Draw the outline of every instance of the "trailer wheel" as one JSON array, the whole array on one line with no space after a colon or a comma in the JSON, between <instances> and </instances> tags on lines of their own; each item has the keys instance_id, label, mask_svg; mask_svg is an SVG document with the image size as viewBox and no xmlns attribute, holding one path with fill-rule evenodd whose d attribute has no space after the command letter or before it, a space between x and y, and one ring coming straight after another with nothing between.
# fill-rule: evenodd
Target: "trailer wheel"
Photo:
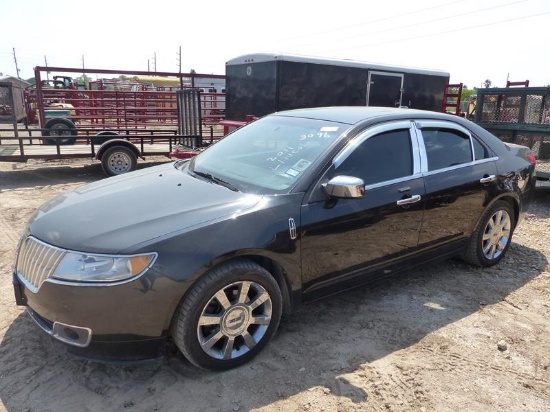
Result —
<instances>
[{"instance_id":1,"label":"trailer wheel","mask_svg":"<svg viewBox=\"0 0 550 412\"><path fill-rule=\"evenodd\" d=\"M112 146L106 150L101 158L102 170L109 176L113 176L123 174L135 170L137 166L137 156L130 148L123 146Z\"/></svg>"},{"instance_id":2,"label":"trailer wheel","mask_svg":"<svg viewBox=\"0 0 550 412\"><path fill-rule=\"evenodd\" d=\"M44 138L43 141L44 144L53 145L57 144L64 145L70 145L75 143L77 134L76 126L70 119L57 118L59 119L51 119L46 122L43 133Z\"/></svg>"}]
</instances>

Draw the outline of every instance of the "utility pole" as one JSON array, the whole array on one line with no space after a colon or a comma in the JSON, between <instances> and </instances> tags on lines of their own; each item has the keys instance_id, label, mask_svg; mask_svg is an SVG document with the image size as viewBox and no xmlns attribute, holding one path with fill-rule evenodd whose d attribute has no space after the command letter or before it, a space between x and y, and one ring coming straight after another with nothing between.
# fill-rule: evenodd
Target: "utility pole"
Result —
<instances>
[{"instance_id":1,"label":"utility pole","mask_svg":"<svg viewBox=\"0 0 550 412\"><path fill-rule=\"evenodd\" d=\"M46 55L44 55L45 66L47 69L48 65ZM49 81L49 76L50 72L48 71L46 72L47 76L47 80Z\"/></svg>"},{"instance_id":2,"label":"utility pole","mask_svg":"<svg viewBox=\"0 0 550 412\"><path fill-rule=\"evenodd\" d=\"M82 55L82 61L83 75L83 79L85 79L85 74L84 69L85 71L85 66L84 55Z\"/></svg>"},{"instance_id":3,"label":"utility pole","mask_svg":"<svg viewBox=\"0 0 550 412\"><path fill-rule=\"evenodd\" d=\"M158 71L157 70L157 65L156 52L154 52L153 64L154 68L154 72Z\"/></svg>"},{"instance_id":4,"label":"utility pole","mask_svg":"<svg viewBox=\"0 0 550 412\"><path fill-rule=\"evenodd\" d=\"M16 70L17 78L20 79L20 75L19 74L20 70L19 70L16 56L15 49L14 47L13 49L13 53L14 59Z\"/></svg>"},{"instance_id":5,"label":"utility pole","mask_svg":"<svg viewBox=\"0 0 550 412\"><path fill-rule=\"evenodd\" d=\"M181 73L181 66L182 68L181 61L182 57L181 52L181 46L179 46L178 61L179 73Z\"/></svg>"},{"instance_id":6,"label":"utility pole","mask_svg":"<svg viewBox=\"0 0 550 412\"><path fill-rule=\"evenodd\" d=\"M150 61L148 58L147 63L147 71L150 72Z\"/></svg>"}]
</instances>

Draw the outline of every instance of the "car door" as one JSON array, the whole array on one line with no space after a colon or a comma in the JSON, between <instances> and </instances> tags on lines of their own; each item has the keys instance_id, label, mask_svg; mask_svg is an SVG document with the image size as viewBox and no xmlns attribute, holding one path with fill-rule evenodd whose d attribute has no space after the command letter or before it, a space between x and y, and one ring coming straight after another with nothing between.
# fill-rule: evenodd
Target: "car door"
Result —
<instances>
[{"instance_id":1,"label":"car door","mask_svg":"<svg viewBox=\"0 0 550 412\"><path fill-rule=\"evenodd\" d=\"M416 125L422 143L420 147L423 161L422 168L426 190L424 219L419 242L420 248L430 248L447 245L451 250L458 247L468 239L488 202L495 194L497 183L497 170L493 153L465 128L453 122L439 121L418 121Z\"/></svg>"},{"instance_id":2,"label":"car door","mask_svg":"<svg viewBox=\"0 0 550 412\"><path fill-rule=\"evenodd\" d=\"M333 159L332 166L319 181L313 191L309 201L302 206L301 218L302 222L301 242L303 295L321 295L360 283L374 276L391 272L391 265L398 263L417 248L423 210L424 183L420 171L418 144L412 122L402 121L369 129L359 136ZM350 176L362 178L365 183L365 192L363 198L349 198L329 199L322 190L322 183L336 176Z\"/></svg>"}]
</instances>

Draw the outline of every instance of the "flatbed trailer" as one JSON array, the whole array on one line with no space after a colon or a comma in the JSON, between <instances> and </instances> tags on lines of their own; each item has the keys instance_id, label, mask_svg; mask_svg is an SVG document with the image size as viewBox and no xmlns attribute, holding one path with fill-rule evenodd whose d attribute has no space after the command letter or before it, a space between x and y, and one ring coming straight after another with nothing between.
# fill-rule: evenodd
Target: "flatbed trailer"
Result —
<instances>
[{"instance_id":1,"label":"flatbed trailer","mask_svg":"<svg viewBox=\"0 0 550 412\"><path fill-rule=\"evenodd\" d=\"M59 74L81 73L83 69L35 67L35 87L24 90L7 83L0 83L0 161L25 162L31 159L91 158L100 160L106 175L122 174L135 169L139 158L144 159L148 156L171 156L177 150L193 154L197 148L203 148L223 137L224 127L218 124L224 117L225 94L219 85L225 81L225 75L210 75L132 71L86 69L85 72L96 76L123 73L130 76L149 74L156 78L169 75L178 79L179 87L156 86L151 84L143 84L116 78L111 81L92 82L84 89L72 82L73 78ZM192 135L182 133L178 94L184 90L192 92L198 105L193 112L195 126ZM51 82L41 80L45 70L58 74L54 79L58 79L51 88Z\"/></svg>"},{"instance_id":2,"label":"flatbed trailer","mask_svg":"<svg viewBox=\"0 0 550 412\"><path fill-rule=\"evenodd\" d=\"M43 130L38 128L19 128L15 129L0 125L0 161L17 162L26 162L32 159L48 160L78 158L100 159L104 172L110 176L124 173L134 170L137 166L138 159L144 160L150 156L164 156L168 158L177 157L172 155L177 149L181 152L183 148L191 153L198 148L208 146L223 137L223 126L209 127L204 135L198 136L189 136L178 134L178 130L174 128L154 129L137 131L133 129L119 130L122 134L103 136L97 136L94 129L79 129L80 134L72 144L65 144L63 136L52 136L48 144L43 144L42 134ZM107 140L95 140L103 137Z\"/></svg>"}]
</instances>

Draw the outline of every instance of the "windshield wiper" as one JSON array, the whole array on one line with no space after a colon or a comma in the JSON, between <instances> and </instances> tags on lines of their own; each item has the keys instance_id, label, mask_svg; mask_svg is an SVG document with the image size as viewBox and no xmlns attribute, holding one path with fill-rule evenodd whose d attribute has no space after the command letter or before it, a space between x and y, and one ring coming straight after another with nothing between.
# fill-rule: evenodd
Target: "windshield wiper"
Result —
<instances>
[{"instance_id":1,"label":"windshield wiper","mask_svg":"<svg viewBox=\"0 0 550 412\"><path fill-rule=\"evenodd\" d=\"M225 187L233 191L239 191L239 189L230 183L224 180L209 173L197 171L193 171L193 173L197 175L205 178L217 184Z\"/></svg>"}]
</instances>

